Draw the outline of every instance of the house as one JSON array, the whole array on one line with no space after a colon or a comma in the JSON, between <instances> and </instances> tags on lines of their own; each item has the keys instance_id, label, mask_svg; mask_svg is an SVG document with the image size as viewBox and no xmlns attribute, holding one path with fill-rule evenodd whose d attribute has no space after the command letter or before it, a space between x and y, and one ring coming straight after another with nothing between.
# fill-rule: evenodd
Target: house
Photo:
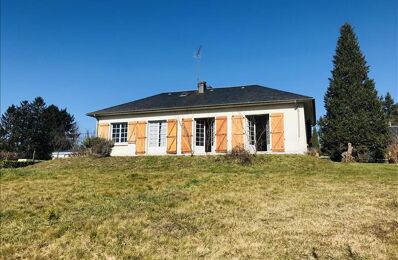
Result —
<instances>
[{"instance_id":1,"label":"house","mask_svg":"<svg viewBox=\"0 0 398 260\"><path fill-rule=\"evenodd\" d=\"M97 119L97 136L113 140L115 144L111 156L158 155L188 155L221 154L230 152L236 149L245 149L250 152L289 153L305 153L311 137L311 127L316 123L315 102L314 98L257 85L216 88L208 87L206 82L199 82L197 90L163 93L86 114Z\"/></svg>"}]
</instances>

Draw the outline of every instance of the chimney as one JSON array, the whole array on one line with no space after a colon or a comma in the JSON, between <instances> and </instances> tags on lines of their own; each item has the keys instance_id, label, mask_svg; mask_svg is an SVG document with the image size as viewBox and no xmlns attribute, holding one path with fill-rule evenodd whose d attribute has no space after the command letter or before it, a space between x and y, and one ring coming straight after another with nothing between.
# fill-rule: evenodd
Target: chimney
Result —
<instances>
[{"instance_id":1,"label":"chimney","mask_svg":"<svg viewBox=\"0 0 398 260\"><path fill-rule=\"evenodd\" d=\"M207 86L205 81L202 81L198 83L198 93L203 93L207 90Z\"/></svg>"}]
</instances>

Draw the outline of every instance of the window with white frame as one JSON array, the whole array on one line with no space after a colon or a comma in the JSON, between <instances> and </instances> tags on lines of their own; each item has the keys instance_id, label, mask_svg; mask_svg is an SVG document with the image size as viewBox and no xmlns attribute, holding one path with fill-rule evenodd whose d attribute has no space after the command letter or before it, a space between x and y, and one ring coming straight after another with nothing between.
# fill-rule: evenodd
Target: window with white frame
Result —
<instances>
[{"instance_id":1,"label":"window with white frame","mask_svg":"<svg viewBox=\"0 0 398 260\"><path fill-rule=\"evenodd\" d=\"M255 145L256 138L255 135L255 125L254 118L249 117L248 120L248 143L251 145Z\"/></svg>"},{"instance_id":2,"label":"window with white frame","mask_svg":"<svg viewBox=\"0 0 398 260\"><path fill-rule=\"evenodd\" d=\"M115 123L111 124L112 128L111 127L112 133L112 140L116 143L126 143L127 141L127 123Z\"/></svg>"},{"instance_id":3,"label":"window with white frame","mask_svg":"<svg viewBox=\"0 0 398 260\"><path fill-rule=\"evenodd\" d=\"M153 122L149 122L149 136L148 143L149 147L164 147L166 144L166 128L167 126L166 121L151 121Z\"/></svg>"},{"instance_id":4,"label":"window with white frame","mask_svg":"<svg viewBox=\"0 0 398 260\"><path fill-rule=\"evenodd\" d=\"M211 144L213 147L215 138L214 124L214 120L210 123L209 128L209 129L205 131L209 131L209 133L211 141Z\"/></svg>"},{"instance_id":5,"label":"window with white frame","mask_svg":"<svg viewBox=\"0 0 398 260\"><path fill-rule=\"evenodd\" d=\"M196 146L204 146L205 130L205 124L203 120L197 120L196 123Z\"/></svg>"}]
</instances>

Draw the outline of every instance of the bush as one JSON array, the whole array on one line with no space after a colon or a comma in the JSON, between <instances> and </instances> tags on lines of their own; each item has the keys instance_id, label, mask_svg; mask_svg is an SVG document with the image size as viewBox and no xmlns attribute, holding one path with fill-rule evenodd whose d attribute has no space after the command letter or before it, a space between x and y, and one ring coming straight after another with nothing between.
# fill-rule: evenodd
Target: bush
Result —
<instances>
[{"instance_id":1,"label":"bush","mask_svg":"<svg viewBox=\"0 0 398 260\"><path fill-rule=\"evenodd\" d=\"M25 167L31 165L35 163L37 163L37 161L24 161L10 160L1 160L0 163L0 169L3 168L14 168Z\"/></svg>"},{"instance_id":2,"label":"bush","mask_svg":"<svg viewBox=\"0 0 398 260\"><path fill-rule=\"evenodd\" d=\"M83 152L86 155L97 157L105 157L110 156L111 150L114 145L113 141L97 137L88 137L84 139L82 144Z\"/></svg>"},{"instance_id":3,"label":"bush","mask_svg":"<svg viewBox=\"0 0 398 260\"><path fill-rule=\"evenodd\" d=\"M252 163L254 156L254 155L250 153L246 150L242 148L243 149L233 149L232 152L226 155L226 159L228 160L232 160L242 165L247 165L252 164Z\"/></svg>"},{"instance_id":4,"label":"bush","mask_svg":"<svg viewBox=\"0 0 398 260\"><path fill-rule=\"evenodd\" d=\"M319 157L320 155L320 153L319 148L314 147L310 147L309 149L308 147L307 154L308 155L316 157Z\"/></svg>"},{"instance_id":5,"label":"bush","mask_svg":"<svg viewBox=\"0 0 398 260\"><path fill-rule=\"evenodd\" d=\"M398 163L398 138L394 138L391 144L387 147L386 152L387 158L390 163Z\"/></svg>"},{"instance_id":6,"label":"bush","mask_svg":"<svg viewBox=\"0 0 398 260\"><path fill-rule=\"evenodd\" d=\"M368 147L364 146L359 146L358 149L354 149L354 151L353 155L355 155L355 159L357 162L364 163L370 163L383 162L384 156L383 150L377 149L379 148L369 149Z\"/></svg>"},{"instance_id":7,"label":"bush","mask_svg":"<svg viewBox=\"0 0 398 260\"><path fill-rule=\"evenodd\" d=\"M15 152L0 151L0 160L17 160L18 158L18 154Z\"/></svg>"}]
</instances>

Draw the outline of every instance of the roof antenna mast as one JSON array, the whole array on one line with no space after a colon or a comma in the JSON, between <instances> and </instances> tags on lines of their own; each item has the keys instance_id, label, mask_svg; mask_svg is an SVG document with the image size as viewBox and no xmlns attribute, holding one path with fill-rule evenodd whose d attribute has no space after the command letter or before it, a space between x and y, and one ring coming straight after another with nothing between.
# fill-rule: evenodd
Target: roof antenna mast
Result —
<instances>
[{"instance_id":1,"label":"roof antenna mast","mask_svg":"<svg viewBox=\"0 0 398 260\"><path fill-rule=\"evenodd\" d=\"M194 52L194 57L196 61L196 74L198 83L200 82L199 73L201 54L202 46L201 44L195 53Z\"/></svg>"}]
</instances>

